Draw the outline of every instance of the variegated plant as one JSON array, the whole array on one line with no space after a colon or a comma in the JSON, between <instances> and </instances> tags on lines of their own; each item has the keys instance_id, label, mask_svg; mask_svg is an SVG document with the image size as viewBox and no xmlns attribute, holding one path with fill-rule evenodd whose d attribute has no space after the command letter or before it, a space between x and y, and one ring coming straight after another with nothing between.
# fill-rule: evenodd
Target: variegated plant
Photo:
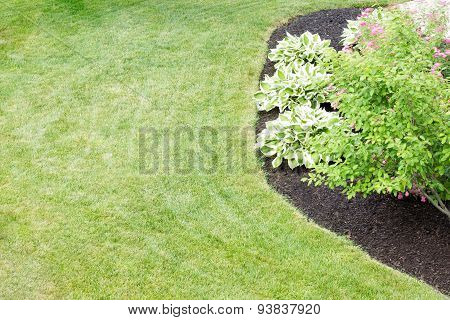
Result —
<instances>
[{"instance_id":1,"label":"variegated plant","mask_svg":"<svg viewBox=\"0 0 450 320\"><path fill-rule=\"evenodd\" d=\"M330 47L330 40L322 40L318 34L311 34L310 32L306 32L298 37L287 33L287 35L283 40L279 41L277 47L271 50L268 56L269 60L276 62L275 67L278 68L285 66L289 67L295 62L301 65L303 64L310 63L316 65L323 65L329 62L331 54L329 54L335 50Z\"/></svg>"},{"instance_id":2,"label":"variegated plant","mask_svg":"<svg viewBox=\"0 0 450 320\"><path fill-rule=\"evenodd\" d=\"M288 164L291 169L304 165L309 169L316 163L322 160L328 161L330 160L327 156L316 153L310 147L310 140L315 136L326 132L332 127L340 124L340 119L336 112L328 112L321 108L312 108L307 104L303 105L297 105L290 111L286 111L280 115L276 120L267 122L266 127L257 137L257 144L264 156L269 157L275 156L272 162L272 166L277 167L281 164L283 160L287 160Z\"/></svg>"},{"instance_id":3,"label":"variegated plant","mask_svg":"<svg viewBox=\"0 0 450 320\"><path fill-rule=\"evenodd\" d=\"M358 42L360 33L360 26L359 21L353 20L347 20L347 24L346 28L343 29L342 38L342 44L343 44L345 48L347 48L354 45Z\"/></svg>"},{"instance_id":4,"label":"variegated plant","mask_svg":"<svg viewBox=\"0 0 450 320\"><path fill-rule=\"evenodd\" d=\"M302 64L295 62L288 67L284 66L279 68L272 77L266 76L265 80L260 83L260 90L254 96L259 111L268 111L274 108L279 108L281 113L286 109L292 110L292 105L299 105L307 104L316 108L321 103L326 101L328 90L330 83L330 76L320 67L310 63Z\"/></svg>"}]
</instances>

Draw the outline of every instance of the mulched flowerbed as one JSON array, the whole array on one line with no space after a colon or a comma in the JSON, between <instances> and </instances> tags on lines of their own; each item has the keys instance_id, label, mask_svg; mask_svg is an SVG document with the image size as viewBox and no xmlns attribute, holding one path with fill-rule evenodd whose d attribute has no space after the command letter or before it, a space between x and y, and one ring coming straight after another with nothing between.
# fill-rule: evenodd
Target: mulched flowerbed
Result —
<instances>
[{"instance_id":1,"label":"mulched flowerbed","mask_svg":"<svg viewBox=\"0 0 450 320\"><path fill-rule=\"evenodd\" d=\"M413 199L399 200L389 195L377 195L364 199L360 197L349 200L337 190L332 190L326 187L314 187L300 181L308 172L304 167L292 170L285 164L276 169L271 168L271 159L264 158L264 166L269 184L286 197L298 208L318 224L339 234L346 236L376 259L390 266L421 279L446 294L450 294L450 220L428 203L423 204ZM355 19L361 10L352 8L350 9L324 10L296 18L275 30L268 41L269 48L274 48L279 40L285 37L286 31L294 35L299 35L306 31L317 33L324 39L330 39L333 47L341 49L339 43L341 34L347 19ZM270 112L260 112L256 129L258 134L264 127L266 122L277 117L278 109ZM273 63L267 59L260 78L263 79L265 74L273 75L274 71Z\"/></svg>"}]
</instances>

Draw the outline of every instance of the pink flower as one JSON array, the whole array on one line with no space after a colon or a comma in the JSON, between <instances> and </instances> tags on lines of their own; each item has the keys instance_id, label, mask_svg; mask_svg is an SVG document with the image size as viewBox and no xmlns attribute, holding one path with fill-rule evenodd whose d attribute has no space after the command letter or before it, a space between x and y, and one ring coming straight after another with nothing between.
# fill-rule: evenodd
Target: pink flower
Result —
<instances>
[{"instance_id":1,"label":"pink flower","mask_svg":"<svg viewBox=\"0 0 450 320\"><path fill-rule=\"evenodd\" d=\"M367 25L367 22L363 21L361 21L360 24L361 27L363 27Z\"/></svg>"},{"instance_id":2,"label":"pink flower","mask_svg":"<svg viewBox=\"0 0 450 320\"><path fill-rule=\"evenodd\" d=\"M440 5L445 6L447 5L447 1L445 0L440 0L439 3Z\"/></svg>"},{"instance_id":3,"label":"pink flower","mask_svg":"<svg viewBox=\"0 0 450 320\"><path fill-rule=\"evenodd\" d=\"M341 50L345 53L351 53L353 50L352 51L351 47L347 46L343 46L345 47Z\"/></svg>"},{"instance_id":4,"label":"pink flower","mask_svg":"<svg viewBox=\"0 0 450 320\"><path fill-rule=\"evenodd\" d=\"M375 10L372 8L367 8L365 9L364 9L363 13L368 13L366 14L371 13Z\"/></svg>"},{"instance_id":5,"label":"pink flower","mask_svg":"<svg viewBox=\"0 0 450 320\"><path fill-rule=\"evenodd\" d=\"M450 50L446 50L446 52L445 53L438 50L433 56L435 58L446 58L447 55Z\"/></svg>"},{"instance_id":6,"label":"pink flower","mask_svg":"<svg viewBox=\"0 0 450 320\"><path fill-rule=\"evenodd\" d=\"M447 38L443 39L443 42L447 44L450 44L450 38Z\"/></svg>"},{"instance_id":7,"label":"pink flower","mask_svg":"<svg viewBox=\"0 0 450 320\"><path fill-rule=\"evenodd\" d=\"M376 24L376 25L371 26L371 34L374 35L380 34L384 32L384 29L380 26Z\"/></svg>"},{"instance_id":8,"label":"pink flower","mask_svg":"<svg viewBox=\"0 0 450 320\"><path fill-rule=\"evenodd\" d=\"M407 190L405 193L405 197L409 197L409 192Z\"/></svg>"},{"instance_id":9,"label":"pink flower","mask_svg":"<svg viewBox=\"0 0 450 320\"><path fill-rule=\"evenodd\" d=\"M425 203L426 201L426 197L425 196L421 196L421 202Z\"/></svg>"},{"instance_id":10,"label":"pink flower","mask_svg":"<svg viewBox=\"0 0 450 320\"><path fill-rule=\"evenodd\" d=\"M437 73L436 72L436 68L437 70L441 65L441 63L435 63L432 67L430 72L433 74Z\"/></svg>"},{"instance_id":11,"label":"pink flower","mask_svg":"<svg viewBox=\"0 0 450 320\"><path fill-rule=\"evenodd\" d=\"M445 50L447 51L445 53L440 51L441 50L436 47L433 48L435 53L433 56L435 58L440 58L438 57L446 58L447 54L447 52L449 52L449 50Z\"/></svg>"},{"instance_id":12,"label":"pink flower","mask_svg":"<svg viewBox=\"0 0 450 320\"><path fill-rule=\"evenodd\" d=\"M434 21L436 17L435 13L433 12L429 13L426 14L426 15L430 20Z\"/></svg>"},{"instance_id":13,"label":"pink flower","mask_svg":"<svg viewBox=\"0 0 450 320\"><path fill-rule=\"evenodd\" d=\"M400 201L401 200L403 199L403 195L402 192L399 192L397 197Z\"/></svg>"},{"instance_id":14,"label":"pink flower","mask_svg":"<svg viewBox=\"0 0 450 320\"><path fill-rule=\"evenodd\" d=\"M441 27L437 27L435 30L436 33L441 33L445 30L443 26L439 26Z\"/></svg>"},{"instance_id":15,"label":"pink flower","mask_svg":"<svg viewBox=\"0 0 450 320\"><path fill-rule=\"evenodd\" d=\"M363 12L359 17L358 15L358 19L365 18L369 17L369 14L365 12Z\"/></svg>"},{"instance_id":16,"label":"pink flower","mask_svg":"<svg viewBox=\"0 0 450 320\"><path fill-rule=\"evenodd\" d=\"M446 49L448 50L445 50L445 53L447 56L450 55L450 49Z\"/></svg>"},{"instance_id":17,"label":"pink flower","mask_svg":"<svg viewBox=\"0 0 450 320\"><path fill-rule=\"evenodd\" d=\"M371 48L375 48L376 46L375 42L374 41L370 41L367 43L367 47Z\"/></svg>"}]
</instances>

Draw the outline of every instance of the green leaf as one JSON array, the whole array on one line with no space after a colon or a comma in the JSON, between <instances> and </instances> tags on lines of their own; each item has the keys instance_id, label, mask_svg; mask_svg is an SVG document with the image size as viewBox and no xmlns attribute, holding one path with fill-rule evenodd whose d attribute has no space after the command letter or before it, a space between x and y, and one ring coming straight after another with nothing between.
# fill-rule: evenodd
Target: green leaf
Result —
<instances>
[{"instance_id":1,"label":"green leaf","mask_svg":"<svg viewBox=\"0 0 450 320\"><path fill-rule=\"evenodd\" d=\"M285 80L286 78L285 74L280 69L279 68L276 73L278 78L282 80Z\"/></svg>"},{"instance_id":2,"label":"green leaf","mask_svg":"<svg viewBox=\"0 0 450 320\"><path fill-rule=\"evenodd\" d=\"M282 162L282 158L280 157L276 157L272 162L272 166L275 168L279 167L280 166Z\"/></svg>"},{"instance_id":3,"label":"green leaf","mask_svg":"<svg viewBox=\"0 0 450 320\"><path fill-rule=\"evenodd\" d=\"M259 101L263 101L266 97L266 95L265 94L261 92L257 92L254 96L255 99Z\"/></svg>"}]
</instances>

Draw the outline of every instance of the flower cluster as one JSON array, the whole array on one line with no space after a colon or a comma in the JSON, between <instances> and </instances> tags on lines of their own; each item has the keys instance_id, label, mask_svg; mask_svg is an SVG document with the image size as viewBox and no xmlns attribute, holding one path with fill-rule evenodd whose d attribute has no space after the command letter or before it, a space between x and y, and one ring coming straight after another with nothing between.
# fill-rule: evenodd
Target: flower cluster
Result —
<instances>
[{"instance_id":1,"label":"flower cluster","mask_svg":"<svg viewBox=\"0 0 450 320\"><path fill-rule=\"evenodd\" d=\"M371 15L370 14L374 12L374 9L372 8L367 8L363 10L361 14L357 17L358 20L362 18L367 18Z\"/></svg>"},{"instance_id":2,"label":"flower cluster","mask_svg":"<svg viewBox=\"0 0 450 320\"><path fill-rule=\"evenodd\" d=\"M444 52L440 52L442 51L438 48L436 47L432 48L434 49L434 53L433 57L436 58L445 58L443 59L448 58L446 57L450 55L450 50L448 49L447 48Z\"/></svg>"},{"instance_id":3,"label":"flower cluster","mask_svg":"<svg viewBox=\"0 0 450 320\"><path fill-rule=\"evenodd\" d=\"M417 32L422 36L429 40L438 41L438 42L444 38L450 37L450 1L446 0L414 0L401 4L397 5L397 8L411 15L416 24Z\"/></svg>"},{"instance_id":4,"label":"flower cluster","mask_svg":"<svg viewBox=\"0 0 450 320\"><path fill-rule=\"evenodd\" d=\"M370 29L371 35L375 35L382 34L384 31L383 27L378 24L373 24L375 25L370 26Z\"/></svg>"},{"instance_id":5,"label":"flower cluster","mask_svg":"<svg viewBox=\"0 0 450 320\"><path fill-rule=\"evenodd\" d=\"M430 73L434 75L436 75L440 78L443 78L443 74L439 71L439 67L440 68L442 64L440 63L435 63L431 68Z\"/></svg>"},{"instance_id":6,"label":"flower cluster","mask_svg":"<svg viewBox=\"0 0 450 320\"><path fill-rule=\"evenodd\" d=\"M417 184L413 182L412 188L410 190L406 190L403 194L403 192L398 192L397 197L397 199L401 200L405 198L407 198L411 195L417 198L419 198L422 203L428 202L427 201L427 197L417 185Z\"/></svg>"},{"instance_id":7,"label":"flower cluster","mask_svg":"<svg viewBox=\"0 0 450 320\"><path fill-rule=\"evenodd\" d=\"M365 48L376 49L377 47L377 38L382 37L385 32L385 29L382 24L385 19L386 13L379 9L365 8L357 18L357 20L349 20L347 26L342 33L344 47L342 52L350 53L356 50L364 50Z\"/></svg>"}]
</instances>

